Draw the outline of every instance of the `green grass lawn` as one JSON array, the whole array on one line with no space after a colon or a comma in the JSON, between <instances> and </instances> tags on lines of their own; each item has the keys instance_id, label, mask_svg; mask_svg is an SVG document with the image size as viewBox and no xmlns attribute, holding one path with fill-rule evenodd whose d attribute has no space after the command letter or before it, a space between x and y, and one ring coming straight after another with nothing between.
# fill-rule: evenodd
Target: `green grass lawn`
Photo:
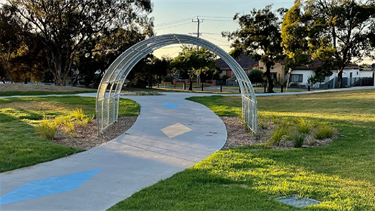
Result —
<instances>
[{"instance_id":1,"label":"green grass lawn","mask_svg":"<svg viewBox=\"0 0 375 211\"><path fill-rule=\"evenodd\" d=\"M91 90L93 91L87 90L84 90L80 91L74 91L60 92L42 91L12 91L0 92L0 96L10 96L27 95L54 95L71 94L88 93L93 93L97 91L95 90Z\"/></svg>"},{"instance_id":2,"label":"green grass lawn","mask_svg":"<svg viewBox=\"0 0 375 211\"><path fill-rule=\"evenodd\" d=\"M42 116L53 117L69 114L72 110L78 109L82 109L85 115L95 115L95 98L71 96L63 97L34 97L12 98L0 98L0 172L2 172L28 166L43 162L52 160L79 152L84 150L59 145L40 137L36 132L35 127L43 118ZM140 111L140 106L132 100L120 99L119 116L131 116L138 115Z\"/></svg>"},{"instance_id":3,"label":"green grass lawn","mask_svg":"<svg viewBox=\"0 0 375 211\"><path fill-rule=\"evenodd\" d=\"M114 206L109 210L300 210L294 207L277 202L274 198L294 195L311 198L322 201L322 204L306 207L301 210L375 210L375 89L302 95L258 97L259 117L288 120L302 117L310 121L315 121L335 127L340 131L340 137L333 143L325 147L309 148L301 148L290 150L275 150L269 149L255 150L250 147L244 147L219 151L203 161L190 168L156 184L140 191ZM205 104L219 115L233 116L240 115L241 109L241 99L237 97L213 96L209 97L192 97L191 100Z\"/></svg>"}]
</instances>

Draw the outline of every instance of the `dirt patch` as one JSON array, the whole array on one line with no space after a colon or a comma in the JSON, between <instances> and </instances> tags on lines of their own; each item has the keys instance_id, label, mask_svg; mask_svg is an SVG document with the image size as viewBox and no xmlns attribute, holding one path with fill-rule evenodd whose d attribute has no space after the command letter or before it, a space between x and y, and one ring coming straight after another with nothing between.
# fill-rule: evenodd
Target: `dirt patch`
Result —
<instances>
[{"instance_id":1,"label":"dirt patch","mask_svg":"<svg viewBox=\"0 0 375 211\"><path fill-rule=\"evenodd\" d=\"M95 120L88 124L84 126L78 127L75 128L75 135L73 136L64 132L61 128L59 128L54 139L53 138L52 142L59 144L76 148L85 149L89 149L110 141L116 138L124 133L134 124L137 118L135 115L130 117L119 117L119 121L109 127L99 136L97 136L97 124L96 120Z\"/></svg>"},{"instance_id":2,"label":"dirt patch","mask_svg":"<svg viewBox=\"0 0 375 211\"><path fill-rule=\"evenodd\" d=\"M96 92L96 89L92 89L80 87L62 86L42 85L36 85L24 84L16 83L10 84L12 83L8 83L4 84L0 84L0 92L15 91L42 91L57 92L61 92L80 91L91 91Z\"/></svg>"}]
</instances>

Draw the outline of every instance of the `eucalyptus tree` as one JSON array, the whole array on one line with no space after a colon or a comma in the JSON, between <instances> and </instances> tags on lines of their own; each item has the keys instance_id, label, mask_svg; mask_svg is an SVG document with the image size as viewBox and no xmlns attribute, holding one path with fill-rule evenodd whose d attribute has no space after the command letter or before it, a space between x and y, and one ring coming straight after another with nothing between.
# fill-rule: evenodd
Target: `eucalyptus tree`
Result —
<instances>
[{"instance_id":1,"label":"eucalyptus tree","mask_svg":"<svg viewBox=\"0 0 375 211\"><path fill-rule=\"evenodd\" d=\"M302 13L301 4L299 0L295 1L295 5L288 10L283 18L281 34L282 40L281 44L283 48L284 52L286 56L286 69L293 68L309 63L310 58L309 57L308 32L307 27L305 23L303 14Z\"/></svg>"},{"instance_id":2,"label":"eucalyptus tree","mask_svg":"<svg viewBox=\"0 0 375 211\"><path fill-rule=\"evenodd\" d=\"M193 90L192 89L193 80L197 74L208 73L216 71L216 55L210 51L204 48L200 48L198 49L192 46L187 46L182 46L182 50L177 57L172 60L170 65L173 70L180 73L180 75L189 77L189 90Z\"/></svg>"},{"instance_id":3,"label":"eucalyptus tree","mask_svg":"<svg viewBox=\"0 0 375 211\"><path fill-rule=\"evenodd\" d=\"M43 44L46 48L48 65L54 76L55 85L65 85L66 79L72 67L74 61L79 53L86 50L90 53L91 49L83 49L89 41L90 42L99 36L108 36L115 30L133 24L142 25L151 23L147 16L152 10L152 5L150 0L63 0L59 1L55 0L7 0L7 3L16 8L16 12L19 19L23 26L28 26L27 30L33 33L37 33L41 36Z\"/></svg>"},{"instance_id":4,"label":"eucalyptus tree","mask_svg":"<svg viewBox=\"0 0 375 211\"><path fill-rule=\"evenodd\" d=\"M23 42L23 38L22 33L23 35L22 27L16 20L14 12L15 12L15 8L14 8L9 5L3 5L0 9L0 35L1 33L0 40L0 78L4 83L6 79L7 80L12 81L11 66L11 61L17 53L18 48L19 49Z\"/></svg>"},{"instance_id":5,"label":"eucalyptus tree","mask_svg":"<svg viewBox=\"0 0 375 211\"><path fill-rule=\"evenodd\" d=\"M363 1L359 0L308 0L303 3L303 11L298 15L296 15L295 25L285 24L288 27L293 28L285 34L284 43L284 47L294 43L287 39L294 36L296 40L301 40L308 43L309 52L313 59L319 60L322 64L316 71L321 74L329 74L334 67L338 72L338 84L339 88L343 87L342 79L345 66L362 61L364 57L370 55L371 51L371 40L374 33L371 27L374 23L375 13L375 0L369 0ZM307 33L289 33L300 28ZM299 4L301 2L297 1L295 7L302 8Z\"/></svg>"},{"instance_id":6,"label":"eucalyptus tree","mask_svg":"<svg viewBox=\"0 0 375 211\"><path fill-rule=\"evenodd\" d=\"M239 25L239 29L233 32L224 32L221 34L234 42L230 46L234 48L233 57L243 53L249 55L254 59L263 62L266 67L265 75L267 80L267 92L272 93L273 92L273 81L271 77L271 67L284 58L283 50L281 46L282 39L281 38L281 19L280 15L272 11L272 5L268 5L263 9L258 10L254 9L248 14L236 14L233 19L238 21ZM283 10L279 9L280 14L282 14Z\"/></svg>"},{"instance_id":7,"label":"eucalyptus tree","mask_svg":"<svg viewBox=\"0 0 375 211\"><path fill-rule=\"evenodd\" d=\"M100 84L101 77L112 62L122 53L127 49L137 43L145 39L154 35L154 33L150 23L140 26L135 24L131 24L125 27L113 29L108 35L99 35L90 41L85 43L82 49L78 54L78 58L74 61L75 65L79 70L79 74L75 79L83 78L86 86L93 85L91 86L96 87ZM97 75L94 73L100 73Z\"/></svg>"}]
</instances>

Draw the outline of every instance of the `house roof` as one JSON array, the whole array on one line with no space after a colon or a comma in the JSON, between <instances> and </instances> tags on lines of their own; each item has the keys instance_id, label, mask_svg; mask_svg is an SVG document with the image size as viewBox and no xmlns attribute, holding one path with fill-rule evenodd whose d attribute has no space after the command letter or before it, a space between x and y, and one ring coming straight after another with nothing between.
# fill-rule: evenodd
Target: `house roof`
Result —
<instances>
[{"instance_id":1,"label":"house roof","mask_svg":"<svg viewBox=\"0 0 375 211\"><path fill-rule=\"evenodd\" d=\"M322 63L321 61L317 60L313 60L311 63L306 65L294 68L294 70L313 70L320 66ZM358 65L350 64L344 67L346 68L343 69L360 69L360 67Z\"/></svg>"},{"instance_id":2,"label":"house roof","mask_svg":"<svg viewBox=\"0 0 375 211\"><path fill-rule=\"evenodd\" d=\"M236 58L235 59L243 69L251 69L259 64L258 61L256 61L246 56L242 55ZM225 70L229 70L231 69L225 61L221 58L216 60L216 64L220 69Z\"/></svg>"}]
</instances>

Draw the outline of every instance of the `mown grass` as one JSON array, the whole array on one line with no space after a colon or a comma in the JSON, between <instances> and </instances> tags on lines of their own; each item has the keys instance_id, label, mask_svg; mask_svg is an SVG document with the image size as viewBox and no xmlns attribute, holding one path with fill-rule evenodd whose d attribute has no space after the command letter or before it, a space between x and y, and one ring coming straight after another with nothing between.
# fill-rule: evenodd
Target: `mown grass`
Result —
<instances>
[{"instance_id":1,"label":"mown grass","mask_svg":"<svg viewBox=\"0 0 375 211\"><path fill-rule=\"evenodd\" d=\"M12 98L0 98L0 172L2 172L33 165L39 163L48 161L76 153L81 152L82 150L55 144L38 135L36 128L44 117L51 118L59 116L69 115L74 109L82 109L85 115L91 116L95 115L95 98L71 96L63 97L34 97ZM134 116L139 114L140 110L140 106L132 100L121 99L119 116Z\"/></svg>"},{"instance_id":2,"label":"mown grass","mask_svg":"<svg viewBox=\"0 0 375 211\"><path fill-rule=\"evenodd\" d=\"M12 91L0 92L0 96L16 96L33 95L54 95L71 94L88 93L93 93L97 91L95 90L91 90L93 91L87 90L84 90L80 91L72 91L60 92L42 91Z\"/></svg>"},{"instance_id":3,"label":"mown grass","mask_svg":"<svg viewBox=\"0 0 375 211\"><path fill-rule=\"evenodd\" d=\"M375 90L361 90L355 91L302 95L258 97L259 116L276 120L290 120L303 117L307 120L313 122L320 122L338 129L341 135L335 142L325 147L307 148L302 148L290 150L281 150L261 149L255 150L251 146L219 151L203 161L190 168L139 192L111 208L110 210L300 210L276 201L277 197L294 195L311 198L321 201L321 204L307 207L302 210L375 210ZM212 97L195 97L190 99L204 104L220 115L240 115L241 109L241 99L236 97L210 96Z\"/></svg>"}]
</instances>

